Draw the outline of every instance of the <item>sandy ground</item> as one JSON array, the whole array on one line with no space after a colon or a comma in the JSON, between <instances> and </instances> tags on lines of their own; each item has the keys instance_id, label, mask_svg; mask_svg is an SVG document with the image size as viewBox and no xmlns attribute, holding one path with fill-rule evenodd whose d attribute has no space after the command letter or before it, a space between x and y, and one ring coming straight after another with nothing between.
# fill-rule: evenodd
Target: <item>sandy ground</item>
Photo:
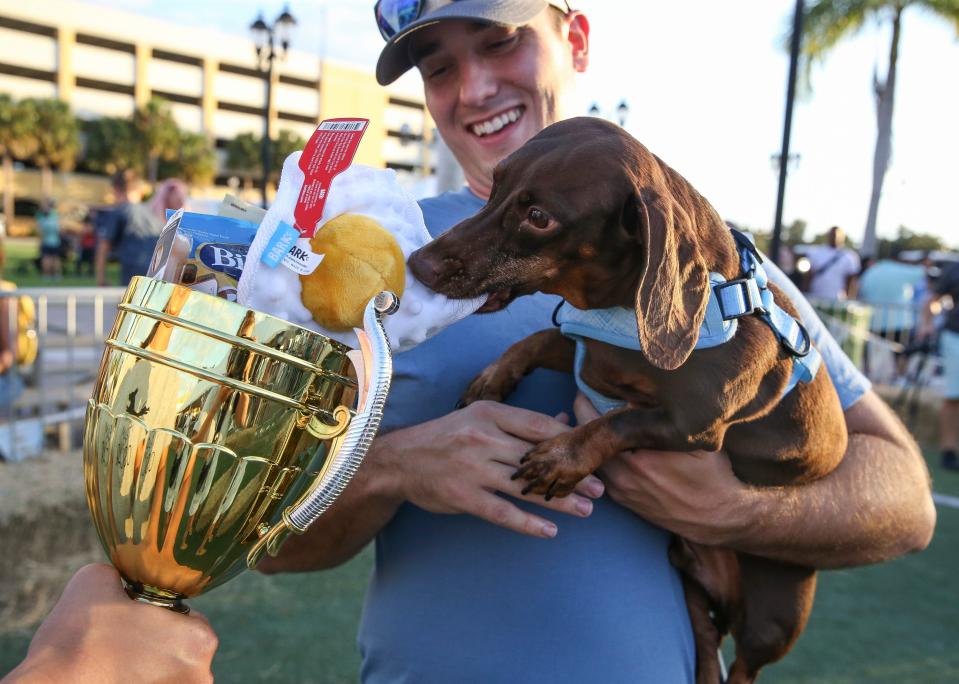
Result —
<instances>
[{"instance_id":1,"label":"sandy ground","mask_svg":"<svg viewBox=\"0 0 959 684\"><path fill-rule=\"evenodd\" d=\"M0 611L0 631L11 630L34 623L48 612L72 572L88 562L103 561L104 556L91 522L84 495L81 452L77 451L71 454L49 453L42 457L19 463L0 463Z\"/></svg>"}]
</instances>

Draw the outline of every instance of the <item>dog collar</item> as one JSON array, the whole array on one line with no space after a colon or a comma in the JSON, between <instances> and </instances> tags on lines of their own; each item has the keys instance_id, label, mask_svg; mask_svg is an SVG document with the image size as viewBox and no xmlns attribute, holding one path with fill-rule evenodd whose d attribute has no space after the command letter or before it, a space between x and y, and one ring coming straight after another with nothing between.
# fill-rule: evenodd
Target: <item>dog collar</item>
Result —
<instances>
[{"instance_id":1,"label":"dog collar","mask_svg":"<svg viewBox=\"0 0 959 684\"><path fill-rule=\"evenodd\" d=\"M787 394L800 382L811 382L821 364L821 357L813 346L806 328L777 304L768 285L768 276L762 264L762 258L750 239L740 231L732 230L740 257L742 274L740 278L728 281L719 273L710 273L711 294L695 349L716 347L735 337L739 318L751 315L757 316L771 328L779 342L793 357L793 371L782 396ZM584 383L580 373L585 357L585 337L624 348L641 351L635 311L626 307L580 310L562 301L554 313L553 320L563 334L576 341L575 375L578 388L590 398L597 409L603 412L623 406L625 402L603 396Z\"/></svg>"},{"instance_id":2,"label":"dog collar","mask_svg":"<svg viewBox=\"0 0 959 684\"><path fill-rule=\"evenodd\" d=\"M793 357L793 373L783 395L787 393L799 382L811 383L822 363L821 355L813 346L808 332L801 322L782 309L775 301L772 291L768 287L768 276L762 264L763 260L751 239L745 234L735 229L730 229L739 253L743 275L739 278L714 287L713 294L718 300L723 311L723 319L733 320L749 315L755 315L770 327L780 344Z\"/></svg>"}]
</instances>

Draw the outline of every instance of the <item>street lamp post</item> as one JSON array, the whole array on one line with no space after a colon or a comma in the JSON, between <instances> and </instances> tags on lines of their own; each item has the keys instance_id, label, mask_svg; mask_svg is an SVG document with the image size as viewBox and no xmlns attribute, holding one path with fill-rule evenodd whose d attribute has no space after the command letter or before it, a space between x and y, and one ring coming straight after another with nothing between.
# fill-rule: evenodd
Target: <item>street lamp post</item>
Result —
<instances>
[{"instance_id":1,"label":"street lamp post","mask_svg":"<svg viewBox=\"0 0 959 684\"><path fill-rule=\"evenodd\" d=\"M615 119L619 126L624 128L630 109L626 100L621 100L615 109ZM597 102L593 102L588 110L588 114L592 116L605 118L609 120L613 120L612 116L604 116Z\"/></svg>"},{"instance_id":2,"label":"street lamp post","mask_svg":"<svg viewBox=\"0 0 959 684\"><path fill-rule=\"evenodd\" d=\"M261 191L263 208L267 207L267 188L271 165L270 108L272 100L272 86L275 62L284 60L289 48L292 31L297 23L286 5L272 25L266 24L262 11L250 27L254 42L258 66L265 79L265 97L263 118L264 122L261 155L262 168Z\"/></svg>"},{"instance_id":3,"label":"street lamp post","mask_svg":"<svg viewBox=\"0 0 959 684\"><path fill-rule=\"evenodd\" d=\"M625 100L621 100L616 109L617 115L617 119L620 127L624 127L629 113L629 106Z\"/></svg>"},{"instance_id":4,"label":"street lamp post","mask_svg":"<svg viewBox=\"0 0 959 684\"><path fill-rule=\"evenodd\" d=\"M796 82L803 27L804 7L804 0L796 0L791 42L790 61L787 88L786 106L781 153L778 155L779 175L776 212L769 255L773 262L779 265L779 255L781 242L782 222L786 181L791 156L789 152L794 100L795 96Z\"/></svg>"}]
</instances>

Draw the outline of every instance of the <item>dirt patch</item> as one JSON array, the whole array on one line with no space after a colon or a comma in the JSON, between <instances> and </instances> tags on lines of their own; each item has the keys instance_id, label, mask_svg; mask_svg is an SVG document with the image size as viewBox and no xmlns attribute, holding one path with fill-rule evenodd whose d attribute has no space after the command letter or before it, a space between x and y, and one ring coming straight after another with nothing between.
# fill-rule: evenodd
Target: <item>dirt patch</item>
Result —
<instances>
[{"instance_id":1,"label":"dirt patch","mask_svg":"<svg viewBox=\"0 0 959 684\"><path fill-rule=\"evenodd\" d=\"M2 545L0 556L0 631L10 631L35 623L47 613L73 571L86 563L103 560L104 555L96 536L85 501L82 473L82 458L79 452L70 454L52 453L20 463L0 463L0 541Z\"/></svg>"}]
</instances>

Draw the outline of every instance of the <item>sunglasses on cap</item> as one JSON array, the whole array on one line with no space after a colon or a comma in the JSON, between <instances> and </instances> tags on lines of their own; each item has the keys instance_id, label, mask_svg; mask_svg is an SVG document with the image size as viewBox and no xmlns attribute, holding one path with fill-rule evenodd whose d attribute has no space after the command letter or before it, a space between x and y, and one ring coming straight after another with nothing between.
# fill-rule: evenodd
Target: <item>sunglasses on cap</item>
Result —
<instances>
[{"instance_id":1,"label":"sunglasses on cap","mask_svg":"<svg viewBox=\"0 0 959 684\"><path fill-rule=\"evenodd\" d=\"M377 0L374 9L377 26L382 37L388 41L394 36L422 16L427 0ZM571 8L566 0L560 2L556 0L549 0L549 4L568 12ZM450 2L457 2L461 0L450 0Z\"/></svg>"}]
</instances>

